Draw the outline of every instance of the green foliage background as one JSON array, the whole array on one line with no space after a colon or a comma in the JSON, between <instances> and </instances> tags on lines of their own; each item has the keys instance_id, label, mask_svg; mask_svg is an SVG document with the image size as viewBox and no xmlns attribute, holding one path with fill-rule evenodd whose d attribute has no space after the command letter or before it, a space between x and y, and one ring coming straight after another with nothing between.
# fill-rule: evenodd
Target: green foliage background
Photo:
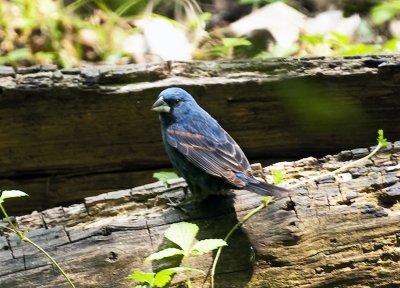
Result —
<instances>
[{"instance_id":1,"label":"green foliage background","mask_svg":"<svg viewBox=\"0 0 400 288\"><path fill-rule=\"evenodd\" d=\"M313 47L320 45L328 45L335 55L339 56L396 52L400 46L398 38L378 34L379 28L400 14L400 0L375 1L376 4L363 19L364 30L380 40L373 43L362 43L336 33L325 35L304 35L290 49L272 45L265 51L255 53L251 42L244 38L234 38L215 30L204 30L205 25L212 15L192 8L198 6L195 0L80 0L74 1L48 0L0 0L0 64L16 65L23 66L53 63L61 67L70 67L87 64L113 64L136 63L135 55L122 51L121 43L128 37L141 32L134 21L143 17L153 17L154 13L159 13L175 24L185 27L187 34L193 34L199 29L203 29L206 35L203 40L195 43L193 58L199 60L229 58L249 58L264 59L272 57L298 56L300 52L313 56ZM272 0L241 0L236 3L257 7L278 1ZM279 1L289 3L291 1Z\"/></svg>"}]
</instances>

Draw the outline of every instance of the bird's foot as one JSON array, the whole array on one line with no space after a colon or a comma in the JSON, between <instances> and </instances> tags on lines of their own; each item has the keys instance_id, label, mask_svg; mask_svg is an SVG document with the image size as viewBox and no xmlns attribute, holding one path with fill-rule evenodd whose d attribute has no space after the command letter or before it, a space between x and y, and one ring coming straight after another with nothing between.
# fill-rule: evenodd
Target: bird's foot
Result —
<instances>
[{"instance_id":1,"label":"bird's foot","mask_svg":"<svg viewBox=\"0 0 400 288\"><path fill-rule=\"evenodd\" d=\"M188 215L190 215L190 210L187 206L189 205L186 200L185 200L178 202L173 202L169 197L168 199L169 203L166 203L168 207L171 207L175 209L179 210Z\"/></svg>"},{"instance_id":2,"label":"bird's foot","mask_svg":"<svg viewBox=\"0 0 400 288\"><path fill-rule=\"evenodd\" d=\"M188 197L181 201L177 202L175 202L168 197L167 198L169 202L170 203L165 203L168 205L166 206L172 207L176 209L178 209L188 214L191 209L188 207L191 206L196 205L200 203L201 202L198 198L192 197Z\"/></svg>"}]
</instances>

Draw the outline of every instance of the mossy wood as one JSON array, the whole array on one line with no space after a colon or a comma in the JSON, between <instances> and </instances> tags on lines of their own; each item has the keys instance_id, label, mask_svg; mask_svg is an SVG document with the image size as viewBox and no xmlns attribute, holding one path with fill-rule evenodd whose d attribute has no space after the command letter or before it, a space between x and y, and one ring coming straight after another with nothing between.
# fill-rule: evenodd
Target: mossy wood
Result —
<instances>
[{"instance_id":1,"label":"mossy wood","mask_svg":"<svg viewBox=\"0 0 400 288\"><path fill-rule=\"evenodd\" d=\"M14 69L0 65L0 189L20 189L31 195L30 200L20 199L9 207L10 212L19 213L51 207L58 204L75 202L84 197L110 191L149 183L152 173L170 165L162 146L158 116L149 109L160 91L173 85L180 86L190 91L202 106L213 115L241 146L250 159L300 158L310 154L315 156L373 144L377 129L384 129L389 139L398 139L400 129L399 96L400 92L398 56L373 57L282 59L266 61L176 62L142 65L108 66L58 70L50 65Z\"/></svg>"},{"instance_id":2,"label":"mossy wood","mask_svg":"<svg viewBox=\"0 0 400 288\"><path fill-rule=\"evenodd\" d=\"M283 196L247 222L228 242L229 246L224 248L217 268L216 287L324 288L400 287L400 181L400 142L396 142L363 164L335 177L328 177L292 191L289 197ZM190 209L189 214L167 206L168 199L175 200L183 196L184 180L168 180L167 186L159 182L131 189L118 191L87 198L83 204L55 208L15 218L19 228L28 230L27 235L52 254L74 281L77 287L118 288L132 287L126 276L136 268L149 272L153 270L151 264L143 264L143 259L165 244L161 236L171 223L186 221L198 224L200 228L198 239L223 238L236 221L260 203L260 196L244 191L238 191L235 203L230 202L231 198L213 199L203 205ZM47 259L25 243L19 244L17 237L0 236L0 287L24 288L29 287L68 287L63 278L49 263ZM285 185L341 167L349 161L366 155L370 149L355 149L319 159L307 158L262 169L258 166L253 166L255 174L269 178L272 170L281 169L286 175ZM212 254L194 258L190 266L206 270L211 265ZM203 276L193 273L195 287L202 287ZM175 283L184 279L180 276L174 279Z\"/></svg>"}]
</instances>

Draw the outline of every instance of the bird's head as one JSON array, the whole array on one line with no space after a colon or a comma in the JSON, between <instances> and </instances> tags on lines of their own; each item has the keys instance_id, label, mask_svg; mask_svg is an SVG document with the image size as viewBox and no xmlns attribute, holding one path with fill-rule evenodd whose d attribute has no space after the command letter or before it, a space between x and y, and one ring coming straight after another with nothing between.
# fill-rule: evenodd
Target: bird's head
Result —
<instances>
[{"instance_id":1,"label":"bird's head","mask_svg":"<svg viewBox=\"0 0 400 288\"><path fill-rule=\"evenodd\" d=\"M193 106L197 105L193 97L189 93L182 89L175 87L171 87L173 88L168 88L162 91L153 105L151 110L161 113L161 116L166 116L167 114L177 116L182 116L190 111Z\"/></svg>"}]
</instances>

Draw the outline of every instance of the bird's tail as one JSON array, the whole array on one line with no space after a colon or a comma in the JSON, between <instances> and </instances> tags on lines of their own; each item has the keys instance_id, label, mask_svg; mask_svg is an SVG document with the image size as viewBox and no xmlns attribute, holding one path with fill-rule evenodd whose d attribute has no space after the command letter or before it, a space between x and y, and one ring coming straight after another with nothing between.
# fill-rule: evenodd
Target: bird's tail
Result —
<instances>
[{"instance_id":1,"label":"bird's tail","mask_svg":"<svg viewBox=\"0 0 400 288\"><path fill-rule=\"evenodd\" d=\"M235 173L237 177L241 179L242 181L246 183L245 187L243 187L243 189L256 193L263 196L283 196L288 194L289 190L286 189L275 185L264 182L248 176L243 173Z\"/></svg>"},{"instance_id":2,"label":"bird's tail","mask_svg":"<svg viewBox=\"0 0 400 288\"><path fill-rule=\"evenodd\" d=\"M256 193L263 196L282 196L289 193L289 190L286 189L275 185L260 181L253 179L256 181L249 181L247 185L246 185L244 189L248 190L248 191Z\"/></svg>"}]
</instances>

